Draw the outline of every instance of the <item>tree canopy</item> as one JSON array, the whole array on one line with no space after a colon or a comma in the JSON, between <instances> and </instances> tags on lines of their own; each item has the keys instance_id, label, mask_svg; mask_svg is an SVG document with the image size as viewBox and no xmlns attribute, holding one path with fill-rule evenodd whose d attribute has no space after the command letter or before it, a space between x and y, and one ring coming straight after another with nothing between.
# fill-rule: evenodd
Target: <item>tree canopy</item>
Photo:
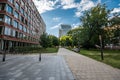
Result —
<instances>
[{"instance_id":1,"label":"tree canopy","mask_svg":"<svg viewBox=\"0 0 120 80\"><path fill-rule=\"evenodd\" d=\"M108 18L109 10L107 10L105 5L101 5L99 4L95 7L94 7L87 11L86 10L84 14L80 19L82 23L83 28L84 26L84 30L82 31L82 35L84 35L83 40L84 40L83 45L83 46L88 48L95 45L95 44L99 44L99 37L97 36L102 35L103 38L104 36L104 30L102 28L106 26L107 26L108 22Z\"/></svg>"},{"instance_id":2,"label":"tree canopy","mask_svg":"<svg viewBox=\"0 0 120 80\"><path fill-rule=\"evenodd\" d=\"M45 48L50 47L59 46L59 40L56 36L50 35L46 34L48 33L43 33L40 37L40 45Z\"/></svg>"}]
</instances>

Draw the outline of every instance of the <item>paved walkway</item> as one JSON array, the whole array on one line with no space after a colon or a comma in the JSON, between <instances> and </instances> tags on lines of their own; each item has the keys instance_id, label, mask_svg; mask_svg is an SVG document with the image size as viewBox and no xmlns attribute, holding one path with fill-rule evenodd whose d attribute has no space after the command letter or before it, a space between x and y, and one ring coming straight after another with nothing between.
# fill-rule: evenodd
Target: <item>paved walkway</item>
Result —
<instances>
[{"instance_id":1,"label":"paved walkway","mask_svg":"<svg viewBox=\"0 0 120 80\"><path fill-rule=\"evenodd\" d=\"M40 55L14 55L10 56L12 55L7 55L7 60L4 62L2 62L0 61L0 80L74 80L74 78L71 71L70 70L65 61L63 57L63 56L52 55L46 54L48 55L42 55L42 60L40 63L38 60L38 56ZM2 59L2 56L0 56L0 60Z\"/></svg>"},{"instance_id":2,"label":"paved walkway","mask_svg":"<svg viewBox=\"0 0 120 80\"><path fill-rule=\"evenodd\" d=\"M96 61L90 58L86 57L82 55L76 54L76 53L63 48L60 48L58 54L59 55L63 55L65 58L68 64L74 75L76 79L77 80L120 80L120 70L112 67L103 63Z\"/></svg>"}]
</instances>

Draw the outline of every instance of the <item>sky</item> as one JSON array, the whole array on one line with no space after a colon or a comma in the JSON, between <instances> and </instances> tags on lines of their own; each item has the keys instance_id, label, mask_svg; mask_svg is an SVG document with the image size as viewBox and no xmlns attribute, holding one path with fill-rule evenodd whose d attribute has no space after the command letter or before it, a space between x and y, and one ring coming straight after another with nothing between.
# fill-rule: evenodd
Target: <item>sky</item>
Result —
<instances>
[{"instance_id":1,"label":"sky","mask_svg":"<svg viewBox=\"0 0 120 80\"><path fill-rule=\"evenodd\" d=\"M107 9L112 10L111 12L111 16L109 17L112 17L112 14L118 12L116 13L120 13L120 0L33 0L33 1L35 4L38 10L44 21L46 25L46 32L49 34L54 35L58 37L59 32L59 28L61 24L67 24L72 26L72 28L78 27L81 23L80 21L80 17L82 16L84 11L91 9L91 8L96 6L98 3L105 4L106 4L107 8Z\"/></svg>"}]
</instances>

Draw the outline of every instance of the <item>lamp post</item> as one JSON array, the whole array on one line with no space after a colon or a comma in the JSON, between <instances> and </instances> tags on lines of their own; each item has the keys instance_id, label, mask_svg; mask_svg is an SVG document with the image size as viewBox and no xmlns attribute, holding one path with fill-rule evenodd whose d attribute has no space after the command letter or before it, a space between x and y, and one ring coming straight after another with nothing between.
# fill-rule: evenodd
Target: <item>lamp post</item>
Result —
<instances>
[{"instance_id":1,"label":"lamp post","mask_svg":"<svg viewBox=\"0 0 120 80\"><path fill-rule=\"evenodd\" d=\"M104 60L103 52L102 43L102 37L103 36L99 35L100 45L101 56L101 60Z\"/></svg>"}]
</instances>

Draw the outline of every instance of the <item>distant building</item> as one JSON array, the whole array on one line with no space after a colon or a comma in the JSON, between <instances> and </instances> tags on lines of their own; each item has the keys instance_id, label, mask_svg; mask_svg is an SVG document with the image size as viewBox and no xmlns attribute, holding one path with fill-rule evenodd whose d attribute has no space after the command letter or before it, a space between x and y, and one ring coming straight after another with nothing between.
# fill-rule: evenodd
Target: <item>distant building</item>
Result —
<instances>
[{"instance_id":1,"label":"distant building","mask_svg":"<svg viewBox=\"0 0 120 80\"><path fill-rule=\"evenodd\" d=\"M71 26L70 25L62 24L60 25L59 34L59 38L62 36L66 35L69 30L71 30Z\"/></svg>"},{"instance_id":2,"label":"distant building","mask_svg":"<svg viewBox=\"0 0 120 80\"><path fill-rule=\"evenodd\" d=\"M12 47L21 46L26 46L37 45L39 44L39 40L41 33L42 35L44 31L45 33L46 27L46 26L43 20L38 11L33 2L33 0L0 0L0 50L8 50Z\"/></svg>"}]
</instances>

